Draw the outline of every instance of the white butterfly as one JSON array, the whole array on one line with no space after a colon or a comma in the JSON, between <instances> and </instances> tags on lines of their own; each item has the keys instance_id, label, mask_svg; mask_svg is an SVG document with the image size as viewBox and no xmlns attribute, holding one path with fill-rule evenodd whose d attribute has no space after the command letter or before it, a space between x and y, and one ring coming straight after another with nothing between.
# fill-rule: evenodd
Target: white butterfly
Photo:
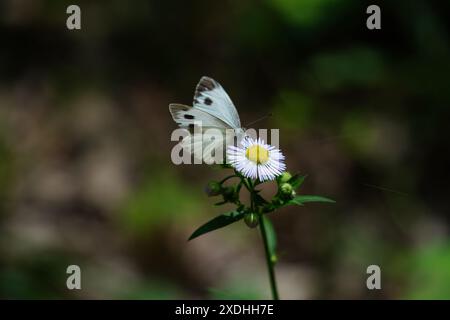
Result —
<instances>
[{"instance_id":1,"label":"white butterfly","mask_svg":"<svg viewBox=\"0 0 450 320\"><path fill-rule=\"evenodd\" d=\"M203 160L207 163L212 163L214 160L212 154L216 148L222 148L234 143L234 137L235 135L239 142L245 136L244 131L241 127L240 118L234 105L228 95L219 83L211 78L204 76L200 80L196 87L192 107L180 104L170 104L169 109L174 120L179 126L190 130L191 134L187 136L181 141L181 145L188 150L193 150L195 156L203 153ZM219 129L221 133L219 137L208 134L208 129ZM226 135L225 133L228 128L234 130L234 136ZM192 131L197 132L196 127L201 124L201 133L192 134Z\"/></svg>"}]
</instances>

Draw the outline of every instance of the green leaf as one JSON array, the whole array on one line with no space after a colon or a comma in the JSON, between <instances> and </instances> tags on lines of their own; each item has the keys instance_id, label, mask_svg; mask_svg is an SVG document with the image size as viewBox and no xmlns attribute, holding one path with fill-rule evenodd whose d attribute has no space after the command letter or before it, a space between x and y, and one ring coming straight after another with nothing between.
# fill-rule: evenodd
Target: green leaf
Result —
<instances>
[{"instance_id":1,"label":"green leaf","mask_svg":"<svg viewBox=\"0 0 450 320\"><path fill-rule=\"evenodd\" d=\"M258 189L254 195L254 199L256 207L257 206L262 206L268 204L268 203L263 197L258 194L259 190Z\"/></svg>"},{"instance_id":2,"label":"green leaf","mask_svg":"<svg viewBox=\"0 0 450 320\"><path fill-rule=\"evenodd\" d=\"M264 220L263 225L264 225L267 237L269 252L271 256L271 257L276 256L276 248L277 244L276 233L270 219L267 218L267 216L263 215L262 218Z\"/></svg>"},{"instance_id":3,"label":"green leaf","mask_svg":"<svg viewBox=\"0 0 450 320\"><path fill-rule=\"evenodd\" d=\"M191 235L188 240L191 240L195 238L204 234L226 226L230 224L240 220L244 217L244 212L233 211L228 213L220 215L214 218L201 226L196 230Z\"/></svg>"},{"instance_id":4,"label":"green leaf","mask_svg":"<svg viewBox=\"0 0 450 320\"><path fill-rule=\"evenodd\" d=\"M289 179L288 183L294 188L292 189L296 189L302 185L304 181L307 176L308 175L302 175L296 174L290 179Z\"/></svg>"},{"instance_id":5,"label":"green leaf","mask_svg":"<svg viewBox=\"0 0 450 320\"><path fill-rule=\"evenodd\" d=\"M297 196L288 202L288 204L290 204L303 205L304 203L313 202L318 202L335 203L335 201L331 199L325 197L313 195L301 195Z\"/></svg>"},{"instance_id":6,"label":"green leaf","mask_svg":"<svg viewBox=\"0 0 450 320\"><path fill-rule=\"evenodd\" d=\"M291 205L296 205L303 206L303 203L300 202L295 200L296 199L291 199L293 200L290 200L286 202L285 203L280 205L279 208L280 208Z\"/></svg>"}]
</instances>

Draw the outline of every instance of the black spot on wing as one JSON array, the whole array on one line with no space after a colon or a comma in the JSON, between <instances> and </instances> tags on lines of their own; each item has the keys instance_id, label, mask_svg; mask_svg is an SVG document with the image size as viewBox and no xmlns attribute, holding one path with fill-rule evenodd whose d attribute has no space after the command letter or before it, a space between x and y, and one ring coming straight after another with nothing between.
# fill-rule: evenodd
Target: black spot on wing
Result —
<instances>
[{"instance_id":1,"label":"black spot on wing","mask_svg":"<svg viewBox=\"0 0 450 320\"><path fill-rule=\"evenodd\" d=\"M184 118L187 119L194 119L194 116L189 114L184 114Z\"/></svg>"},{"instance_id":2,"label":"black spot on wing","mask_svg":"<svg viewBox=\"0 0 450 320\"><path fill-rule=\"evenodd\" d=\"M209 106L210 105L214 102L209 98L208 97L204 99L204 103Z\"/></svg>"},{"instance_id":3,"label":"black spot on wing","mask_svg":"<svg viewBox=\"0 0 450 320\"><path fill-rule=\"evenodd\" d=\"M189 111L192 107L184 105L178 104L170 104L169 106L169 110L171 114L173 119L177 124L182 125L179 120L180 120L184 113Z\"/></svg>"},{"instance_id":4,"label":"black spot on wing","mask_svg":"<svg viewBox=\"0 0 450 320\"><path fill-rule=\"evenodd\" d=\"M211 78L207 77L202 77L197 85L195 92L194 99L199 97L200 95L201 97L202 92L212 90L217 87L217 82Z\"/></svg>"}]
</instances>

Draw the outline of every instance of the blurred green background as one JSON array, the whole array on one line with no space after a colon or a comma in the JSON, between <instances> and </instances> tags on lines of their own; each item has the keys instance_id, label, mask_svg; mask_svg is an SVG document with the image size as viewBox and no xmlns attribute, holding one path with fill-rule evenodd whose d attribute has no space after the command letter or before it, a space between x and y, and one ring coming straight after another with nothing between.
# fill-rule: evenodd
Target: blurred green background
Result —
<instances>
[{"instance_id":1,"label":"blurred green background","mask_svg":"<svg viewBox=\"0 0 450 320\"><path fill-rule=\"evenodd\" d=\"M280 147L286 156L289 171L309 174L301 192L335 198L337 205L314 204L281 210L270 217L278 233L279 262L276 269L281 297L285 299L401 299L450 299L449 139L450 9L449 1L376 1L382 12L382 30L370 31L365 27L369 2L354 0L176 1L76 1L82 12L82 30L69 32L66 27L66 7L75 1L27 0L2 0L0 6L0 298L176 299L181 298L270 298L269 285L258 231L239 223L189 242L185 241L197 226L229 208L216 208L202 190L209 180L224 177L226 172L206 166L174 166L170 159L170 134L176 127L167 109L170 102L191 103L196 82L205 74L219 80L235 103L244 125L272 111L273 117L257 124L257 128L280 128ZM82 267L82 291L66 289L66 267L72 263ZM366 267L374 263L382 267L382 291L366 289ZM265 193L273 191L269 184Z\"/></svg>"}]
</instances>

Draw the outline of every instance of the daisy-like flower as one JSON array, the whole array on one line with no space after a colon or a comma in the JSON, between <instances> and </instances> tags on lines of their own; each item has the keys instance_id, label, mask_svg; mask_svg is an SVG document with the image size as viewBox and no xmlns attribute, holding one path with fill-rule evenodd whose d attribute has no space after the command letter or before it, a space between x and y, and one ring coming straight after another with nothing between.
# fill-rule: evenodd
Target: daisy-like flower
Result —
<instances>
[{"instance_id":1,"label":"daisy-like flower","mask_svg":"<svg viewBox=\"0 0 450 320\"><path fill-rule=\"evenodd\" d=\"M260 138L256 139L247 136L242 141L240 146L236 146L232 145L227 148L227 155L228 163L232 165L238 171L242 173L246 178L258 179L261 181L273 180L284 172L286 168L284 161L284 156L278 148L264 143Z\"/></svg>"}]
</instances>

